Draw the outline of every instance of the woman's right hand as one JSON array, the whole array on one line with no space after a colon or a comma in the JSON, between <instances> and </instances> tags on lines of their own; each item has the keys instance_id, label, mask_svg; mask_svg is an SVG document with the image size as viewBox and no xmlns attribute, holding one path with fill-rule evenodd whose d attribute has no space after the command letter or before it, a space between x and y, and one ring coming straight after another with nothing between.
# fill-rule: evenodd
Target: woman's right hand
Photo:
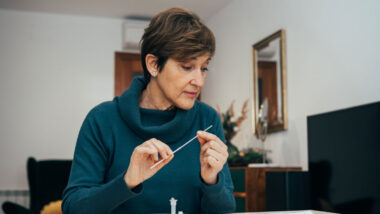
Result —
<instances>
[{"instance_id":1,"label":"woman's right hand","mask_svg":"<svg viewBox=\"0 0 380 214\"><path fill-rule=\"evenodd\" d=\"M128 187L131 189L135 187L144 181L150 178L164 166L171 161L174 156L173 152L168 145L154 138L146 141L140 145L135 148L131 156L130 163L127 171L125 175L124 174L124 179ZM159 155L165 160L163 161L152 169L151 168L159 159Z\"/></svg>"}]
</instances>

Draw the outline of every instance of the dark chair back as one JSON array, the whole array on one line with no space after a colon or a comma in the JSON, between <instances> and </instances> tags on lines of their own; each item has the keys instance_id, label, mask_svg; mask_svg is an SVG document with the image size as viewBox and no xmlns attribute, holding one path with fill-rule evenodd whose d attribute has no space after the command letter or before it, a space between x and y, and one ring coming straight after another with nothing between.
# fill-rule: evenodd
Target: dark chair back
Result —
<instances>
[{"instance_id":1,"label":"dark chair back","mask_svg":"<svg viewBox=\"0 0 380 214\"><path fill-rule=\"evenodd\" d=\"M61 200L63 191L66 186L67 185L70 173L72 161L70 160L45 160L37 161L32 157L28 159L27 165L27 169L28 179L30 191L30 208L34 213L39 213L44 206L52 201Z\"/></svg>"}]
</instances>

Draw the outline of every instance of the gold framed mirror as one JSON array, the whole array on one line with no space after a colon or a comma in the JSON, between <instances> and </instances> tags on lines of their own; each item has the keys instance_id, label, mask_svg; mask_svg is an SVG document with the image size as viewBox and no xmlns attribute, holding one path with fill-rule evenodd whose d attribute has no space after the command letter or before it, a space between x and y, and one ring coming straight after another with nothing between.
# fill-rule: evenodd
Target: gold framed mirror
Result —
<instances>
[{"instance_id":1,"label":"gold framed mirror","mask_svg":"<svg viewBox=\"0 0 380 214\"><path fill-rule=\"evenodd\" d=\"M287 108L286 73L285 37L285 30L281 29L253 45L253 99L254 104L253 113L253 121L255 129L254 131L257 136L258 132L258 127L262 126L262 121L265 120L265 125L266 133L271 133L279 131L286 130L288 121Z\"/></svg>"}]
</instances>

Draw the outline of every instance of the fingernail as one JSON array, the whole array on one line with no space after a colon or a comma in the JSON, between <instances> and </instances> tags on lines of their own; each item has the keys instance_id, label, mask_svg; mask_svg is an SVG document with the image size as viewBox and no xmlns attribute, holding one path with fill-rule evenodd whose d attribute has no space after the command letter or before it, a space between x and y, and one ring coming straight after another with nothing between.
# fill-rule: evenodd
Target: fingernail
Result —
<instances>
[{"instance_id":1,"label":"fingernail","mask_svg":"<svg viewBox=\"0 0 380 214\"><path fill-rule=\"evenodd\" d=\"M198 131L197 134L202 135L204 134L203 131Z\"/></svg>"}]
</instances>

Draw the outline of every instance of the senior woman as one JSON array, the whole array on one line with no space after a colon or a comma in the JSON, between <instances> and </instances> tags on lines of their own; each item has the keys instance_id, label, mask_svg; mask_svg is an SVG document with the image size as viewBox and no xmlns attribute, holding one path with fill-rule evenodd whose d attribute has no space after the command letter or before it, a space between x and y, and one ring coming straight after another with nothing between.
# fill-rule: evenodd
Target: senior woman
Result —
<instances>
[{"instance_id":1,"label":"senior woman","mask_svg":"<svg viewBox=\"0 0 380 214\"><path fill-rule=\"evenodd\" d=\"M215 49L215 39L212 32L192 12L178 8L172 8L157 14L145 30L141 45L141 58L145 77L135 78L128 89L120 96L111 101L102 103L91 110L84 121L77 140L69 183L65 190L62 208L64 213L170 213L169 199L172 197L178 200L176 209L189 213L223 213L235 211L235 203L233 195L233 186L226 161L228 155L220 120L215 110L196 99L204 84L208 65ZM174 155L173 151L181 146L194 136L198 137ZM153 168L151 167L161 160L164 160ZM207 132L201 131L212 125Z\"/></svg>"}]
</instances>

